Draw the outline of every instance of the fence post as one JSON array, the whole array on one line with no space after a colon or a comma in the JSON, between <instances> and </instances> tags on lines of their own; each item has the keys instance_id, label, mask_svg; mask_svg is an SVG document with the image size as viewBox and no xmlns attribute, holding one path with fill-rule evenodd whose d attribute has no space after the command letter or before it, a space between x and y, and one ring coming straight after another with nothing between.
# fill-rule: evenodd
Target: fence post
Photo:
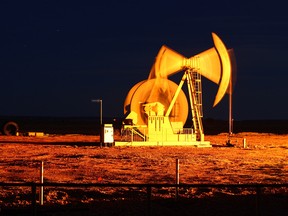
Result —
<instances>
[{"instance_id":1,"label":"fence post","mask_svg":"<svg viewBox=\"0 0 288 216\"><path fill-rule=\"evenodd\" d=\"M176 159L176 180L175 184L178 185L179 185L179 159ZM175 197L176 201L178 198L179 190L177 189L179 189L177 185L175 188Z\"/></svg>"},{"instance_id":2,"label":"fence post","mask_svg":"<svg viewBox=\"0 0 288 216\"><path fill-rule=\"evenodd\" d=\"M40 183L43 184L44 182L44 163L42 160L40 170ZM43 193L44 189L43 186L40 186L39 199L40 206L41 205L43 205Z\"/></svg>"},{"instance_id":3,"label":"fence post","mask_svg":"<svg viewBox=\"0 0 288 216\"><path fill-rule=\"evenodd\" d=\"M152 193L151 186L147 186L147 215L150 216L151 214L151 201Z\"/></svg>"},{"instance_id":4,"label":"fence post","mask_svg":"<svg viewBox=\"0 0 288 216\"><path fill-rule=\"evenodd\" d=\"M32 215L35 216L36 216L36 212L37 214L36 209L36 185L33 183L31 187L32 195L32 203L31 201L32 205Z\"/></svg>"},{"instance_id":5,"label":"fence post","mask_svg":"<svg viewBox=\"0 0 288 216\"><path fill-rule=\"evenodd\" d=\"M256 215L259 216L261 215L260 210L260 204L261 192L261 188L262 187L258 186L256 188Z\"/></svg>"}]
</instances>

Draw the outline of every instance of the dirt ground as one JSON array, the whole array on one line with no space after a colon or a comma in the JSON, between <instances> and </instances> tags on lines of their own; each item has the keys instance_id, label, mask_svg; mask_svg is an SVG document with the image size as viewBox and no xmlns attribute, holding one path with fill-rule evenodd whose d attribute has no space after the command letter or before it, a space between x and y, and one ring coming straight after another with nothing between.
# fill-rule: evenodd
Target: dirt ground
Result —
<instances>
[{"instance_id":1,"label":"dirt ground","mask_svg":"<svg viewBox=\"0 0 288 216\"><path fill-rule=\"evenodd\" d=\"M98 146L99 136L81 135L74 134L70 135L46 135L42 137L6 136L0 136L0 182L39 182L40 164L44 161L44 182L93 183L175 183L176 159L180 160L180 182L189 184L196 183L228 184L271 183L288 183L288 135L280 135L264 133L240 133L232 135L231 142L235 147L226 147L227 134L205 136L205 140L211 141L213 148L177 147L105 147L101 148ZM19 194L29 193L30 188L4 188L0 193L0 204L2 208L14 206L24 206L30 203ZM61 190L54 188L45 189L45 196L44 200L46 204L52 203L62 205L71 203L70 198L74 196L69 194L69 190ZM229 189L213 190L188 189L182 192L188 197L211 198L217 194L228 195L235 193ZM93 203L95 194L87 192L78 197L81 203ZM158 190L162 197L172 197L171 192L168 188L165 192ZM234 195L249 195L254 193L249 190L239 191ZM280 188L280 194L284 195L287 203L288 188ZM112 200L115 189L108 191L101 191L101 196L110 194ZM242 145L246 139L246 146ZM288 212L287 206L284 211ZM124 200L128 197L120 199ZM279 193L279 191L272 192Z\"/></svg>"}]
</instances>

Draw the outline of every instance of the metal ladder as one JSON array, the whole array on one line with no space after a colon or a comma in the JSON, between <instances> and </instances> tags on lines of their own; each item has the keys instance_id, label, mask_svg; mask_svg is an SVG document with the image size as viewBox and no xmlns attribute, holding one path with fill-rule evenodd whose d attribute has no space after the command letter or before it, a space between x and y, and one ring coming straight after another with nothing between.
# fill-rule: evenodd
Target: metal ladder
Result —
<instances>
[{"instance_id":1,"label":"metal ladder","mask_svg":"<svg viewBox=\"0 0 288 216\"><path fill-rule=\"evenodd\" d=\"M192 82L194 85L195 89L196 105L197 105L200 117L203 117L202 99L202 87L201 78L201 74L200 74L197 72L192 71L191 74L192 72L192 78L193 76Z\"/></svg>"},{"instance_id":2,"label":"metal ladder","mask_svg":"<svg viewBox=\"0 0 288 216\"><path fill-rule=\"evenodd\" d=\"M203 115L202 102L202 90L201 75L193 70L194 69L189 69L184 72L187 74L187 83L189 95L191 111L192 115L193 126L195 131L197 141L204 141L204 136L202 120Z\"/></svg>"}]
</instances>

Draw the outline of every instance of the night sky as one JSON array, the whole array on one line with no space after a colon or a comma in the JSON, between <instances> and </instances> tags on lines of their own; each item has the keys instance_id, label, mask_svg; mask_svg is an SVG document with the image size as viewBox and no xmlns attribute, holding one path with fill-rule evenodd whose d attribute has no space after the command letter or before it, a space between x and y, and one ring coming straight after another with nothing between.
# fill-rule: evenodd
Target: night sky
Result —
<instances>
[{"instance_id":1,"label":"night sky","mask_svg":"<svg viewBox=\"0 0 288 216\"><path fill-rule=\"evenodd\" d=\"M272 119L288 119L288 86L287 82L288 72L288 14L283 0L281 4L276 1L207 1L173 1L167 0L155 1L113 1L54 1L48 0L26 1L0 0L0 43L1 99L0 116L33 116L88 117L99 116L99 104L90 101L101 97L103 101L103 117L122 117L124 100L129 90L138 82L148 78L151 67L160 48L164 44L189 58L212 47L213 43L211 33L214 32L221 38L228 48L234 48L237 64L237 78L233 98L233 118L237 120ZM228 119L228 96L215 108L211 108L219 86L203 78L203 102L205 118Z\"/></svg>"}]
</instances>

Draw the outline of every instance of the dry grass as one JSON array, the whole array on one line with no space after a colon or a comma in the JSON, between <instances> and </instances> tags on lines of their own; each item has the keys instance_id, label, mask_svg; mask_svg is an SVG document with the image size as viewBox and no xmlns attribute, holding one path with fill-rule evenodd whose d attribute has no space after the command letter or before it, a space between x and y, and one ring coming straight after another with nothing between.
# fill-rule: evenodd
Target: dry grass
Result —
<instances>
[{"instance_id":1,"label":"dry grass","mask_svg":"<svg viewBox=\"0 0 288 216\"><path fill-rule=\"evenodd\" d=\"M100 141L98 136L75 135L34 137L14 137L0 136L0 150L1 154L0 165L0 182L39 182L39 163L44 160L44 182L104 183L175 183L175 160L180 158L180 183L225 183L229 184L260 183L288 183L288 135L263 134L259 133L242 133L231 136L231 142L236 146L232 148L224 147L227 140L227 134L221 134L214 136L205 136L216 147L210 148L176 147L124 147L102 148L97 147L93 144ZM28 194L30 189L23 189L13 190L1 190L0 205L5 206L8 199L11 205L25 205L25 199L20 199L20 193ZM72 201L67 198L72 196L65 190L52 189L46 190L45 200L49 203L67 204ZM199 197L212 196L218 193L229 194L236 192L230 190L214 191L204 191L192 189L181 192L189 196ZM113 198L114 190L104 191L94 191L92 196L87 189L86 195L81 195L80 199L83 204L95 201L95 193L102 196L110 194L109 199ZM165 190L162 195L171 197L171 191ZM243 148L243 137L247 143L247 148ZM248 191L241 191L241 195L251 193ZM140 191L136 196L142 196ZM127 193L127 191L117 193ZM161 190L156 192L161 194Z\"/></svg>"},{"instance_id":2,"label":"dry grass","mask_svg":"<svg viewBox=\"0 0 288 216\"><path fill-rule=\"evenodd\" d=\"M93 144L99 141L99 137L95 136L74 135L38 137L0 137L1 164L0 162L0 182L37 182L39 178L39 162L44 160L45 168L45 180L51 182L99 182L99 178L104 183L173 183L175 178L175 162L176 158L180 159L180 179L182 183L240 183L287 182L288 178L287 154L288 150L288 135L247 133L234 135L230 140L236 146L232 148L223 147L228 139L225 134L205 137L218 147L210 148L176 147L124 147L102 148L97 147ZM247 148L243 149L243 138L246 138Z\"/></svg>"}]
</instances>

